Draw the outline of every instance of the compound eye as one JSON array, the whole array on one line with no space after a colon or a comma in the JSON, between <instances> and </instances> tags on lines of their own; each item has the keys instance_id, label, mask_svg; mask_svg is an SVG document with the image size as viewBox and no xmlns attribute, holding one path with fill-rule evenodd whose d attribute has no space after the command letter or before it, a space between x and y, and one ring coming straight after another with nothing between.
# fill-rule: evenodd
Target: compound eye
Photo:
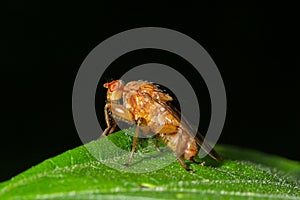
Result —
<instances>
[{"instance_id":1,"label":"compound eye","mask_svg":"<svg viewBox=\"0 0 300 200\"><path fill-rule=\"evenodd\" d=\"M119 80L115 80L109 83L105 83L103 86L104 88L108 88L110 92L113 92L117 90L121 87L122 83L123 82Z\"/></svg>"},{"instance_id":2,"label":"compound eye","mask_svg":"<svg viewBox=\"0 0 300 200\"><path fill-rule=\"evenodd\" d=\"M120 85L121 84L117 81L114 81L109 84L109 88L110 92L112 92L118 89Z\"/></svg>"}]
</instances>

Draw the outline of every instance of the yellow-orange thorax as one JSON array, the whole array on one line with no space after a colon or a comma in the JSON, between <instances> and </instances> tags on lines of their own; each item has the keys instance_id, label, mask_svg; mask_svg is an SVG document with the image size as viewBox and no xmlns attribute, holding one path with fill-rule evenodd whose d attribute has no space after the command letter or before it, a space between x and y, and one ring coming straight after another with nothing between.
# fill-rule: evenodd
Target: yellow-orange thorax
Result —
<instances>
[{"instance_id":1,"label":"yellow-orange thorax","mask_svg":"<svg viewBox=\"0 0 300 200\"><path fill-rule=\"evenodd\" d=\"M168 146L179 154L183 154L186 159L195 156L198 152L198 148L194 139L191 135L187 133L185 128L181 126L180 122L163 104L173 99L170 96L158 90L156 86L150 83L138 81L133 81L124 86L123 101L123 105L134 115L135 121L139 118L143 118L147 122L147 126L151 129L152 132L159 135L162 139ZM164 131L167 127L172 127L174 132L166 134ZM174 131L174 127L176 128Z\"/></svg>"},{"instance_id":2,"label":"yellow-orange thorax","mask_svg":"<svg viewBox=\"0 0 300 200\"><path fill-rule=\"evenodd\" d=\"M147 123L147 127L148 125L154 133L157 133L163 126L167 124L171 124L175 126L179 126L181 124L175 118L160 102L164 103L172 98L165 94L162 97L162 92L158 93L158 88L150 83L137 81L133 81L128 83L124 88L123 99L123 104L134 116L136 121L139 118L144 118Z\"/></svg>"}]
</instances>

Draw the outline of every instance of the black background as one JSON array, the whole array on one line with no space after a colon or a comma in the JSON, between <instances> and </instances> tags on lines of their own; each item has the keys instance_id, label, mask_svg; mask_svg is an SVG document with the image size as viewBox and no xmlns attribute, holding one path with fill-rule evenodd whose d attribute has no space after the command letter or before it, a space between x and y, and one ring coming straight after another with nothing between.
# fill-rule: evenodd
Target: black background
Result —
<instances>
[{"instance_id":1,"label":"black background","mask_svg":"<svg viewBox=\"0 0 300 200\"><path fill-rule=\"evenodd\" d=\"M217 4L203 5L173 4L175 3L151 4L133 2L126 4L101 4L103 5L71 3L48 5L36 2L32 3L12 1L5 4L1 17L1 101L1 153L0 180L5 180L49 157L56 155L81 144L73 122L71 105L73 84L80 65L91 50L105 39L117 33L133 28L148 26L156 26L169 28L182 32L199 42L209 53L219 68L225 84L228 100L228 109L226 123L219 143L238 145L284 156L291 159L300 160L298 149L300 120L299 109L299 60L295 42L297 38L295 30L299 23L291 9L280 5L274 8L267 5L230 6ZM149 54L143 54L136 59L149 58Z\"/></svg>"}]
</instances>

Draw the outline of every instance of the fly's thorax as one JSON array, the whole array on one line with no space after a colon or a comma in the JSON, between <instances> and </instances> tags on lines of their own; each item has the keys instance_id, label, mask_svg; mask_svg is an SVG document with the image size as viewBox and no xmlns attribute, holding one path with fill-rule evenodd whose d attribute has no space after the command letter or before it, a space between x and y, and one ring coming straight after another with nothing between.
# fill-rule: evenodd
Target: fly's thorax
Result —
<instances>
[{"instance_id":1,"label":"fly's thorax","mask_svg":"<svg viewBox=\"0 0 300 200\"><path fill-rule=\"evenodd\" d=\"M144 83L143 82L137 81L132 81L130 82L129 82L123 87L127 90L135 90L135 91L139 90L140 86Z\"/></svg>"},{"instance_id":2,"label":"fly's thorax","mask_svg":"<svg viewBox=\"0 0 300 200\"><path fill-rule=\"evenodd\" d=\"M129 110L131 110L131 108L136 106L136 103L132 98L135 93L134 91L130 90L125 90L123 93L123 105Z\"/></svg>"},{"instance_id":3,"label":"fly's thorax","mask_svg":"<svg viewBox=\"0 0 300 200\"><path fill-rule=\"evenodd\" d=\"M163 126L167 124L166 120L167 112L165 111L161 112L159 107L154 107L150 112L149 114L152 120L153 124L154 125L158 127L159 127Z\"/></svg>"}]
</instances>

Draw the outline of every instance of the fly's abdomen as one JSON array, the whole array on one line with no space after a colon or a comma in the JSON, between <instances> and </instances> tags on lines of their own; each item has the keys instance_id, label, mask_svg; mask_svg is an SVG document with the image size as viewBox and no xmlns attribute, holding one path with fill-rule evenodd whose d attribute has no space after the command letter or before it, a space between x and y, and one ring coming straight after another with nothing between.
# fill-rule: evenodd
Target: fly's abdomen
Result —
<instances>
[{"instance_id":1,"label":"fly's abdomen","mask_svg":"<svg viewBox=\"0 0 300 200\"><path fill-rule=\"evenodd\" d=\"M171 148L174 151L177 157L183 156L186 160L190 160L198 154L198 147L193 137L183 131L182 131L179 127L178 132L171 134L166 134L164 133L160 134L160 136L164 143L166 143L170 149Z\"/></svg>"}]
</instances>

